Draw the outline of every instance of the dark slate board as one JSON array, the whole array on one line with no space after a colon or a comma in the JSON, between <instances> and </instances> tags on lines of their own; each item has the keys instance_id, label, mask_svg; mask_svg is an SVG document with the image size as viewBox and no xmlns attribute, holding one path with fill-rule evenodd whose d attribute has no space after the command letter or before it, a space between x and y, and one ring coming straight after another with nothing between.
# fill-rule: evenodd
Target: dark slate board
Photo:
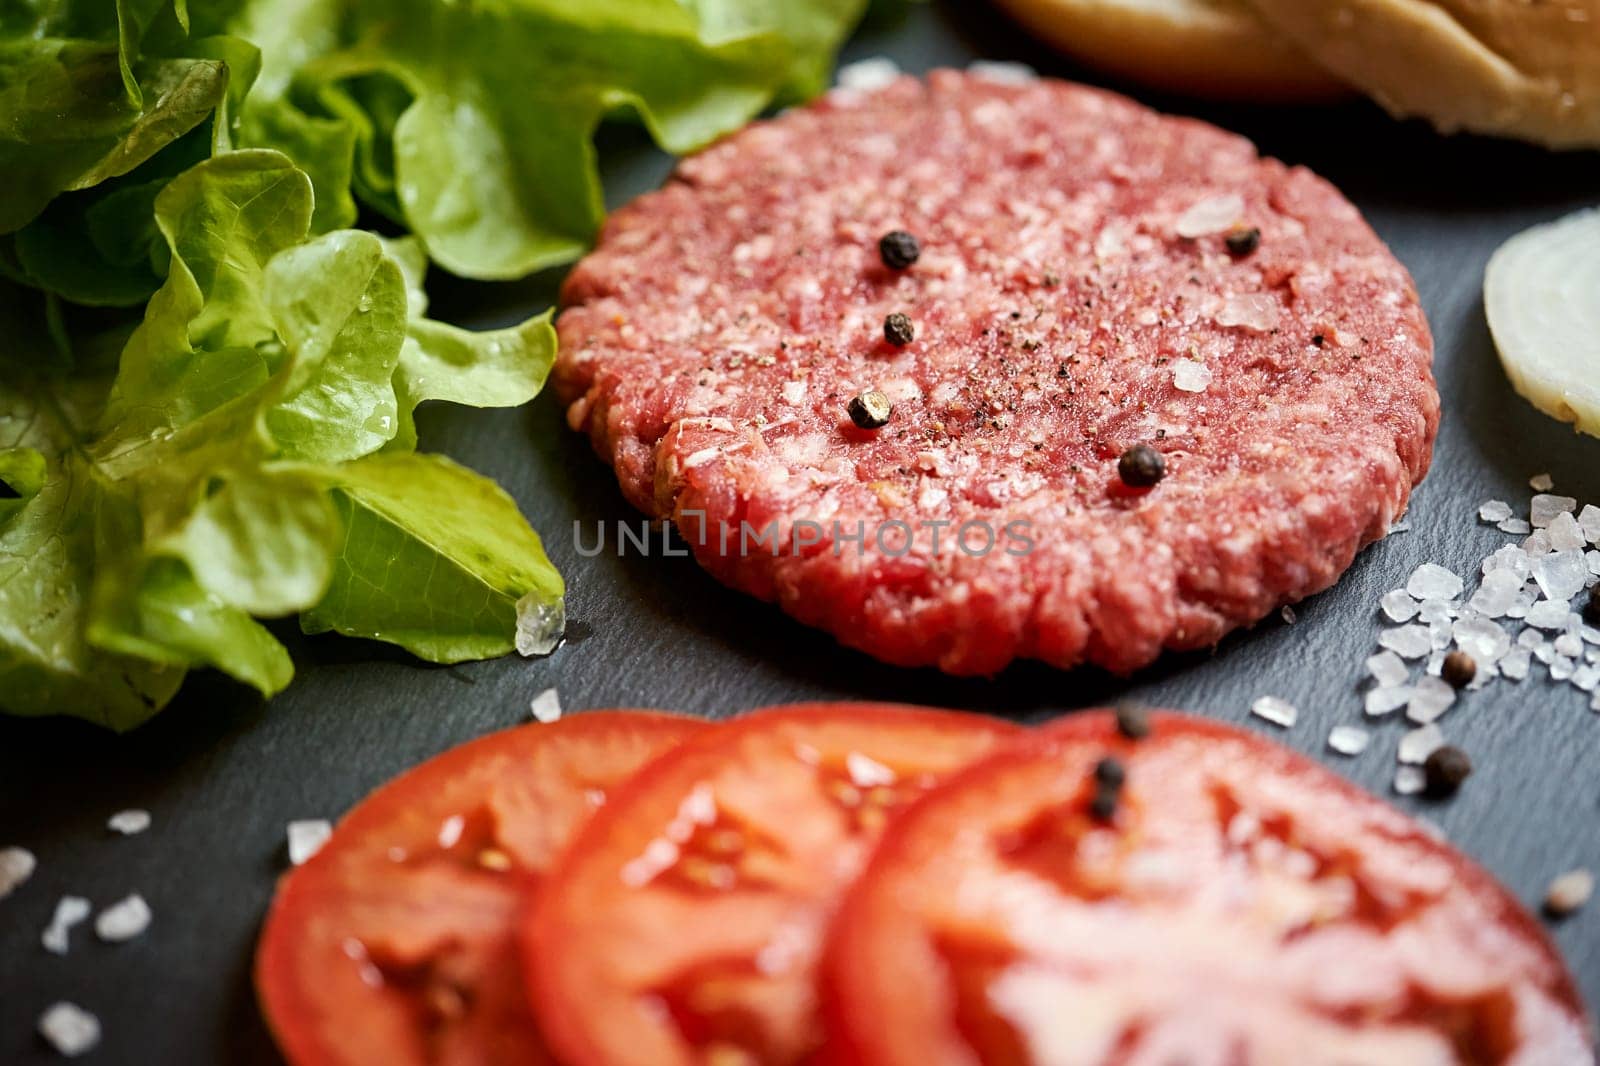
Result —
<instances>
[{"instance_id":1,"label":"dark slate board","mask_svg":"<svg viewBox=\"0 0 1600 1066\"><path fill-rule=\"evenodd\" d=\"M1209 107L1137 93L1167 110L1198 115L1251 136L1266 153L1311 166L1343 187L1414 273L1435 332L1445 419L1433 470L1410 510L1411 529L1367 550L1336 589L1301 604L1296 626L1274 620L1226 640L1216 653L1170 657L1129 682L1098 673L1019 666L992 680L957 680L882 666L717 585L685 558L579 557L573 547L573 523L637 521L584 441L566 431L550 399L510 412L425 411L424 442L500 480L527 510L569 582L573 640L550 659L429 668L379 645L285 632L301 670L292 689L268 706L218 677L195 676L176 704L148 726L122 738L73 721L0 721L0 843L29 846L41 859L37 876L0 906L0 1063L57 1062L33 1032L39 1011L59 998L77 1001L103 1018L106 1042L85 1061L108 1064L277 1062L248 985L252 945L284 856L283 829L289 819L337 816L378 783L453 744L523 720L532 694L556 684L568 709L636 705L675 707L716 718L765 703L816 698L891 699L979 709L1031 722L1124 696L1203 712L1276 735L1387 796L1401 723L1384 724L1363 757L1341 759L1324 748L1330 726L1361 721L1358 683L1376 634L1376 598L1427 559L1467 573L1504 537L1474 522L1477 503L1493 496L1526 505L1528 476L1548 469L1566 493L1600 502L1600 444L1537 414L1507 388L1482 319L1481 272L1496 244L1521 229L1600 199L1600 154L1557 156L1514 144L1437 137L1419 123L1396 124L1365 103L1298 112ZM1448 713L1445 731L1474 755L1479 769L1460 796L1445 805L1402 800L1495 872L1521 898L1536 904L1551 876L1580 863L1600 869L1600 721L1576 690L1541 679L1498 684ZM981 3L951 3L862 31L847 55L889 54L909 70L965 62L976 55L1023 59L1047 72L1091 79L1034 48ZM136 889L152 903L156 921L142 940L109 947L80 927L67 959L45 954L37 940L59 895L75 892L103 906ZM550 273L514 285L468 286L436 278L435 311L473 325L497 325L548 305L559 277ZM1590 1003L1600 1003L1600 904L1554 929ZM609 193L618 201L659 183L667 161L624 136L607 145ZM1302 721L1286 734L1248 717L1251 700L1269 692L1298 703ZM105 817L128 805L152 809L154 828L129 840L107 834Z\"/></svg>"}]
</instances>

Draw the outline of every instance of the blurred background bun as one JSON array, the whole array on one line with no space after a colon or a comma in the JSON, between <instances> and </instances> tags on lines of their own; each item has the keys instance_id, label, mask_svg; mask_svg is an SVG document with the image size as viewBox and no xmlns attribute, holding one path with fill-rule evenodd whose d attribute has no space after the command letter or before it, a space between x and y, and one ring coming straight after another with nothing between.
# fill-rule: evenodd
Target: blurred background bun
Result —
<instances>
[{"instance_id":1,"label":"blurred background bun","mask_svg":"<svg viewBox=\"0 0 1600 1066\"><path fill-rule=\"evenodd\" d=\"M1262 23L1242 0L998 0L1000 6L1040 39L1081 62L1113 76L1167 90L1211 98L1266 103L1287 103L1329 99L1347 92L1343 84ZM1285 0L1284 7L1302 0Z\"/></svg>"},{"instance_id":2,"label":"blurred background bun","mask_svg":"<svg viewBox=\"0 0 1600 1066\"><path fill-rule=\"evenodd\" d=\"M1396 116L1423 116L1444 132L1462 130L1521 138L1557 148L1600 147L1600 0L1248 0L1263 19L1330 70L1367 92Z\"/></svg>"}]
</instances>

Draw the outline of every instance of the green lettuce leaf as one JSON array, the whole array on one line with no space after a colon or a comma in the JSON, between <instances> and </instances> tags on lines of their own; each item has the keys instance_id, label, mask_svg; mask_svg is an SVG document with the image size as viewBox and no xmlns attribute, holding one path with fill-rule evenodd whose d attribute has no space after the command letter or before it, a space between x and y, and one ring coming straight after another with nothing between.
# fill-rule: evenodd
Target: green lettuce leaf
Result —
<instances>
[{"instance_id":1,"label":"green lettuce leaf","mask_svg":"<svg viewBox=\"0 0 1600 1066\"><path fill-rule=\"evenodd\" d=\"M570 261L586 250L604 213L592 137L600 122L632 115L670 152L688 152L739 126L772 102L806 96L821 88L836 46L863 11L865 0L796 0L781 4L750 0L518 0L492 5L430 0L395 0L381 5L289 0L247 0L208 22L213 32L235 33L259 44L264 56L261 84L246 105L241 134L246 142L281 149L305 166L316 184L320 227L347 224L351 184L371 206L398 219L423 240L433 260L461 275L478 278L509 278Z\"/></svg>"},{"instance_id":2,"label":"green lettuce leaf","mask_svg":"<svg viewBox=\"0 0 1600 1066\"><path fill-rule=\"evenodd\" d=\"M137 328L88 344L58 316L10 313L0 359L0 668L0 707L16 714L73 713L118 729L134 726L165 705L190 667L215 667L270 696L293 677L288 653L257 619L305 613L305 626L389 639L441 662L505 652L515 636L515 600L530 594L559 601L562 585L515 505L491 483L440 458L412 455L411 410L424 397L491 405L523 402L542 383L555 349L548 316L486 335L456 330L421 318L420 265L414 246L351 230L312 236L312 186L307 176L276 151L250 150L220 154L172 179L155 200L154 219L171 265ZM0 290L6 307L36 301L11 285ZM380 542L393 550L386 558L368 550Z\"/></svg>"}]
</instances>

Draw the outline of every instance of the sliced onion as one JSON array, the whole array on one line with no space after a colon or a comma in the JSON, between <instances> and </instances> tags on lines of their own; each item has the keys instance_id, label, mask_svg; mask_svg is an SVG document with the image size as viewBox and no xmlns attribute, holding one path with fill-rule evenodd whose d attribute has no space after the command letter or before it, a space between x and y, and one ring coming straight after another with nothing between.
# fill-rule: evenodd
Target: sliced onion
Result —
<instances>
[{"instance_id":1,"label":"sliced onion","mask_svg":"<svg viewBox=\"0 0 1600 1066\"><path fill-rule=\"evenodd\" d=\"M1591 209L1527 230L1501 245L1489 262L1484 283L1484 302L1489 326L1507 374L1516 391L1542 411L1562 421L1573 422L1580 431L1600 437L1600 209Z\"/></svg>"}]
</instances>

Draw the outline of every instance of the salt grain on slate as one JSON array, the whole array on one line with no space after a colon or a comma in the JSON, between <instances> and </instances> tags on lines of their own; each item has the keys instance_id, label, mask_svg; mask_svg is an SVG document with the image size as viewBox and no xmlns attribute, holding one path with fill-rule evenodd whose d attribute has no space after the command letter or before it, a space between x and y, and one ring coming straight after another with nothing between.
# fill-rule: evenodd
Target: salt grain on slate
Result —
<instances>
[{"instance_id":1,"label":"salt grain on slate","mask_svg":"<svg viewBox=\"0 0 1600 1066\"><path fill-rule=\"evenodd\" d=\"M1571 513L1563 513L1556 516L1547 528L1546 533L1553 550L1559 552L1585 548L1587 544L1585 536L1576 519Z\"/></svg>"},{"instance_id":2,"label":"salt grain on slate","mask_svg":"<svg viewBox=\"0 0 1600 1066\"><path fill-rule=\"evenodd\" d=\"M1554 640L1553 645L1556 652L1562 655L1575 658L1581 655L1583 651L1582 641L1576 633L1567 632L1560 635Z\"/></svg>"},{"instance_id":3,"label":"salt grain on slate","mask_svg":"<svg viewBox=\"0 0 1600 1066\"><path fill-rule=\"evenodd\" d=\"M1379 687L1393 687L1403 684L1409 677L1408 667L1394 652L1386 650L1370 657L1366 660L1367 669L1376 681Z\"/></svg>"},{"instance_id":4,"label":"salt grain on slate","mask_svg":"<svg viewBox=\"0 0 1600 1066\"><path fill-rule=\"evenodd\" d=\"M39 1019L37 1026L40 1035L60 1054L67 1057L77 1057L93 1049L101 1040L101 1027L97 1017L70 1002L57 1002L46 1009Z\"/></svg>"},{"instance_id":5,"label":"salt grain on slate","mask_svg":"<svg viewBox=\"0 0 1600 1066\"><path fill-rule=\"evenodd\" d=\"M1518 597L1523 589L1523 579L1512 569L1495 569L1486 573L1479 587L1469 600L1469 605L1474 609L1491 618L1503 617L1516 605Z\"/></svg>"},{"instance_id":6,"label":"salt grain on slate","mask_svg":"<svg viewBox=\"0 0 1600 1066\"><path fill-rule=\"evenodd\" d=\"M1457 645L1480 664L1491 664L1498 661L1512 646L1511 638L1502 626L1487 618L1462 618L1454 623L1453 636Z\"/></svg>"},{"instance_id":7,"label":"salt grain on slate","mask_svg":"<svg viewBox=\"0 0 1600 1066\"><path fill-rule=\"evenodd\" d=\"M1377 687L1369 691L1365 698L1365 712L1368 716L1377 717L1391 713L1407 705L1410 701L1414 690L1409 686Z\"/></svg>"},{"instance_id":8,"label":"salt grain on slate","mask_svg":"<svg viewBox=\"0 0 1600 1066\"><path fill-rule=\"evenodd\" d=\"M298 820L287 823L286 832L289 858L292 865L299 866L315 855L331 836L332 825L327 820Z\"/></svg>"},{"instance_id":9,"label":"salt grain on slate","mask_svg":"<svg viewBox=\"0 0 1600 1066\"><path fill-rule=\"evenodd\" d=\"M1433 647L1428 627L1413 624L1402 626L1384 631L1378 638L1380 645L1394 652L1404 659L1415 660L1425 657Z\"/></svg>"},{"instance_id":10,"label":"salt grain on slate","mask_svg":"<svg viewBox=\"0 0 1600 1066\"><path fill-rule=\"evenodd\" d=\"M1501 673L1507 678L1514 681L1524 680L1528 675L1531 659L1531 654L1527 648L1519 646L1511 649L1499 664Z\"/></svg>"},{"instance_id":11,"label":"salt grain on slate","mask_svg":"<svg viewBox=\"0 0 1600 1066\"><path fill-rule=\"evenodd\" d=\"M1328 738L1328 746L1337 753L1348 756L1359 756L1367 747L1370 741L1370 735L1366 730L1349 726L1336 726L1330 732Z\"/></svg>"},{"instance_id":12,"label":"salt grain on slate","mask_svg":"<svg viewBox=\"0 0 1600 1066\"><path fill-rule=\"evenodd\" d=\"M1409 731L1400 738L1397 748L1397 758L1400 763L1419 766L1426 761L1427 757L1446 742L1438 725L1430 723Z\"/></svg>"},{"instance_id":13,"label":"salt grain on slate","mask_svg":"<svg viewBox=\"0 0 1600 1066\"><path fill-rule=\"evenodd\" d=\"M109 830L125 836L135 835L144 832L151 825L151 816L148 811L141 809L127 809L114 814L108 819L107 826Z\"/></svg>"},{"instance_id":14,"label":"salt grain on slate","mask_svg":"<svg viewBox=\"0 0 1600 1066\"><path fill-rule=\"evenodd\" d=\"M1503 532L1514 535L1525 535L1530 533L1533 527L1527 520L1513 517L1499 523L1498 528Z\"/></svg>"},{"instance_id":15,"label":"salt grain on slate","mask_svg":"<svg viewBox=\"0 0 1600 1066\"><path fill-rule=\"evenodd\" d=\"M1510 505L1504 501L1490 500L1481 505L1478 513L1481 521L1492 524L1501 522L1511 517L1514 513Z\"/></svg>"},{"instance_id":16,"label":"salt grain on slate","mask_svg":"<svg viewBox=\"0 0 1600 1066\"><path fill-rule=\"evenodd\" d=\"M1564 550L1536 559L1533 569L1534 577L1541 590L1548 599L1565 603L1584 590L1588 577L1586 563L1581 552L1576 550Z\"/></svg>"},{"instance_id":17,"label":"salt grain on slate","mask_svg":"<svg viewBox=\"0 0 1600 1066\"><path fill-rule=\"evenodd\" d=\"M1425 724L1433 722L1452 706L1457 696L1456 690L1440 677L1428 676L1421 679L1415 687L1407 708L1406 718L1416 723Z\"/></svg>"},{"instance_id":18,"label":"salt grain on slate","mask_svg":"<svg viewBox=\"0 0 1600 1066\"><path fill-rule=\"evenodd\" d=\"M1537 604L1529 610L1526 621L1529 625L1538 629L1549 631L1565 630L1572 613L1567 603L1563 602L1544 601Z\"/></svg>"},{"instance_id":19,"label":"salt grain on slate","mask_svg":"<svg viewBox=\"0 0 1600 1066\"><path fill-rule=\"evenodd\" d=\"M1587 541L1592 544L1600 544L1600 507L1593 504L1586 504L1578 516L1577 522Z\"/></svg>"},{"instance_id":20,"label":"salt grain on slate","mask_svg":"<svg viewBox=\"0 0 1600 1066\"><path fill-rule=\"evenodd\" d=\"M1541 473L1530 478L1528 486L1536 492L1542 493L1550 491L1554 486L1553 478L1547 473Z\"/></svg>"},{"instance_id":21,"label":"salt grain on slate","mask_svg":"<svg viewBox=\"0 0 1600 1066\"><path fill-rule=\"evenodd\" d=\"M1397 769L1394 782L1394 788L1397 793L1403 795L1414 795L1422 792L1426 784L1426 776L1424 771L1420 766L1402 765Z\"/></svg>"},{"instance_id":22,"label":"salt grain on slate","mask_svg":"<svg viewBox=\"0 0 1600 1066\"><path fill-rule=\"evenodd\" d=\"M1536 558L1548 554L1552 550L1548 533L1542 529L1537 529L1524 540L1522 547L1527 554Z\"/></svg>"},{"instance_id":23,"label":"salt grain on slate","mask_svg":"<svg viewBox=\"0 0 1600 1066\"><path fill-rule=\"evenodd\" d=\"M562 711L558 691L554 688L547 688L534 697L530 704L530 711L533 718L542 723L548 724L557 720L561 717Z\"/></svg>"},{"instance_id":24,"label":"salt grain on slate","mask_svg":"<svg viewBox=\"0 0 1600 1066\"><path fill-rule=\"evenodd\" d=\"M1556 681L1565 681L1571 678L1575 672L1575 664L1571 658L1556 654L1548 664L1551 678Z\"/></svg>"},{"instance_id":25,"label":"salt grain on slate","mask_svg":"<svg viewBox=\"0 0 1600 1066\"><path fill-rule=\"evenodd\" d=\"M1535 530L1547 527L1560 514L1576 511L1578 501L1574 497L1559 496L1542 493L1532 498L1530 509L1530 521Z\"/></svg>"},{"instance_id":26,"label":"salt grain on slate","mask_svg":"<svg viewBox=\"0 0 1600 1066\"><path fill-rule=\"evenodd\" d=\"M1580 868L1568 872L1554 879L1548 888L1544 902L1545 910L1555 917L1565 917L1584 907L1593 895L1595 887L1595 878L1589 870Z\"/></svg>"},{"instance_id":27,"label":"salt grain on slate","mask_svg":"<svg viewBox=\"0 0 1600 1066\"><path fill-rule=\"evenodd\" d=\"M95 920L95 933L102 941L116 943L129 940L140 935L148 928L152 917L150 909L142 897L136 893L102 910Z\"/></svg>"},{"instance_id":28,"label":"salt grain on slate","mask_svg":"<svg viewBox=\"0 0 1600 1066\"><path fill-rule=\"evenodd\" d=\"M1272 696L1264 696L1257 699L1252 705L1251 712L1267 721L1284 728L1293 727L1297 718L1297 708L1286 701Z\"/></svg>"},{"instance_id":29,"label":"salt grain on slate","mask_svg":"<svg viewBox=\"0 0 1600 1066\"><path fill-rule=\"evenodd\" d=\"M1416 616L1419 610L1419 605L1415 599L1403 589L1395 589L1385 594L1380 600L1380 606L1385 615L1394 622L1401 623L1409 621Z\"/></svg>"},{"instance_id":30,"label":"salt grain on slate","mask_svg":"<svg viewBox=\"0 0 1600 1066\"><path fill-rule=\"evenodd\" d=\"M1410 595L1420 601L1433 599L1450 600L1462 592L1464 584L1461 578L1446 568L1430 563L1424 563L1415 570L1407 581L1406 590Z\"/></svg>"},{"instance_id":31,"label":"salt grain on slate","mask_svg":"<svg viewBox=\"0 0 1600 1066\"><path fill-rule=\"evenodd\" d=\"M11 846L0 850L0 899L4 898L30 878L38 867L35 856L29 850L16 846Z\"/></svg>"},{"instance_id":32,"label":"salt grain on slate","mask_svg":"<svg viewBox=\"0 0 1600 1066\"><path fill-rule=\"evenodd\" d=\"M41 944L46 950L58 955L66 955L69 947L69 936L71 929L85 920L91 912L90 902L82 897L64 896L58 902L50 922L41 935Z\"/></svg>"},{"instance_id":33,"label":"salt grain on slate","mask_svg":"<svg viewBox=\"0 0 1600 1066\"><path fill-rule=\"evenodd\" d=\"M1589 663L1575 670L1571 678L1571 683L1577 688L1585 692L1593 692L1600 687L1600 664Z\"/></svg>"}]
</instances>

